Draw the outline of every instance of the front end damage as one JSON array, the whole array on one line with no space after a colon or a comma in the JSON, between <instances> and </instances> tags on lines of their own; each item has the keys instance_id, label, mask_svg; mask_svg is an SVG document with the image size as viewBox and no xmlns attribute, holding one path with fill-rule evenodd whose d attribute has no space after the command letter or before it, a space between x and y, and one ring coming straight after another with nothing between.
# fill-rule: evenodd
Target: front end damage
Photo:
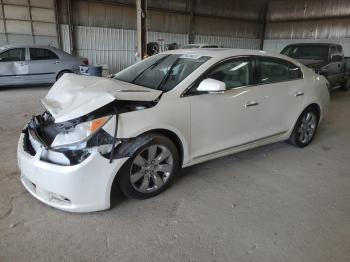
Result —
<instances>
[{"instance_id":1,"label":"front end damage","mask_svg":"<svg viewBox=\"0 0 350 262\"><path fill-rule=\"evenodd\" d=\"M135 138L117 138L118 118L118 114L150 108L156 105L156 101L147 102L135 101L115 101L107 105L86 115L60 123L56 123L54 117L47 111L40 115L34 116L22 132L24 136L23 145L23 149L29 154L34 156L40 148L41 152L40 160L58 165L67 166L73 166L83 162L86 159L94 152L98 152L101 156L109 160L117 159L131 156L140 146L149 141L147 135ZM83 125L95 125L92 132L84 129Z\"/></svg>"},{"instance_id":2,"label":"front end damage","mask_svg":"<svg viewBox=\"0 0 350 262\"><path fill-rule=\"evenodd\" d=\"M72 74L66 74L56 82L42 102L46 109L44 113L33 117L24 129L21 134L17 149L18 165L21 171L21 180L26 189L35 197L48 205L64 210L74 212L87 212L108 209L110 204L110 192L114 178L120 169L137 148L147 142L147 135L136 138L118 138L118 116L124 113L148 109L155 106L163 93L158 90L153 90L115 80L93 77L80 76Z\"/></svg>"},{"instance_id":3,"label":"front end damage","mask_svg":"<svg viewBox=\"0 0 350 262\"><path fill-rule=\"evenodd\" d=\"M159 97L155 100L149 101L121 101L115 100L91 112L73 119L57 123L53 115L47 110L42 115L33 116L27 126L23 129L18 146L18 164L21 171L21 179L24 186L34 197L47 204L62 210L74 212L87 212L108 209L110 204L110 192L115 175L131 155L141 146L148 142L150 138L146 135L134 138L118 138L118 116L124 113L147 109L156 105Z\"/></svg>"}]
</instances>

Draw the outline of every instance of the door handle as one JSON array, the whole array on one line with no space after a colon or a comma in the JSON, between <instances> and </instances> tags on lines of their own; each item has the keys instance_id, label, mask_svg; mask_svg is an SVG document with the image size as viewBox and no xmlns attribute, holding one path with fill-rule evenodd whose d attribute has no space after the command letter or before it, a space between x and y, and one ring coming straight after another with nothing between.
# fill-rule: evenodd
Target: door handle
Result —
<instances>
[{"instance_id":1,"label":"door handle","mask_svg":"<svg viewBox=\"0 0 350 262\"><path fill-rule=\"evenodd\" d=\"M258 106L260 104L258 102L252 101L251 102L247 102L245 105L246 109L248 107Z\"/></svg>"},{"instance_id":2,"label":"door handle","mask_svg":"<svg viewBox=\"0 0 350 262\"><path fill-rule=\"evenodd\" d=\"M304 96L304 92L297 92L296 94L295 92L295 97L297 97Z\"/></svg>"},{"instance_id":3,"label":"door handle","mask_svg":"<svg viewBox=\"0 0 350 262\"><path fill-rule=\"evenodd\" d=\"M60 62L59 61L55 61L54 64L59 64Z\"/></svg>"}]
</instances>

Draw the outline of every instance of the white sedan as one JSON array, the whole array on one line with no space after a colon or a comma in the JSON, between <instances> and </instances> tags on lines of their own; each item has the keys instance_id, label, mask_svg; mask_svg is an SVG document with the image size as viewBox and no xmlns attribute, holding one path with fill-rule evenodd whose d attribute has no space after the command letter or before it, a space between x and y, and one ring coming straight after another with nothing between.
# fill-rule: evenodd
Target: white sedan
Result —
<instances>
[{"instance_id":1,"label":"white sedan","mask_svg":"<svg viewBox=\"0 0 350 262\"><path fill-rule=\"evenodd\" d=\"M143 199L155 196L166 189L180 168L270 143L286 140L297 147L307 146L313 139L320 121L324 118L329 100L328 83L325 78L316 74L291 58L259 51L224 49L194 49L170 51L151 57L120 72L110 79L66 74L54 85L42 102L46 110L43 114L33 117L21 134L18 146L18 160L23 185L36 198L49 205L66 211L79 212L97 211L109 208L112 184L116 182L127 197Z\"/></svg>"}]
</instances>

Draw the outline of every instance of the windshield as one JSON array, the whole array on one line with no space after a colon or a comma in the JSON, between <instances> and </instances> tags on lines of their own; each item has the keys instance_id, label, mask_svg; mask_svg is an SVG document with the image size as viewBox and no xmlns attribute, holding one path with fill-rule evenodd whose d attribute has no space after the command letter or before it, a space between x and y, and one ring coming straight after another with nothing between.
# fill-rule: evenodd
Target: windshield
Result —
<instances>
[{"instance_id":1,"label":"windshield","mask_svg":"<svg viewBox=\"0 0 350 262\"><path fill-rule=\"evenodd\" d=\"M211 58L207 56L192 55L172 54L160 54L151 57L140 62L116 74L113 78L126 82L150 88L164 91L168 91L172 89L185 79L189 75L201 65Z\"/></svg>"},{"instance_id":2,"label":"windshield","mask_svg":"<svg viewBox=\"0 0 350 262\"><path fill-rule=\"evenodd\" d=\"M291 45L293 46L288 46L280 53L286 55L295 59L316 60L328 61L328 57L329 47L326 45L322 46L318 45Z\"/></svg>"}]
</instances>

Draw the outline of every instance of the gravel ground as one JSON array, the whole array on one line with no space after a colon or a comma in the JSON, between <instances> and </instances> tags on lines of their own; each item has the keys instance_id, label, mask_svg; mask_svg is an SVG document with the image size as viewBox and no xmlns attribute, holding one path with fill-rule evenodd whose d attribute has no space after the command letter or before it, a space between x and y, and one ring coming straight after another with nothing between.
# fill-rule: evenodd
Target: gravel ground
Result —
<instances>
[{"instance_id":1,"label":"gravel ground","mask_svg":"<svg viewBox=\"0 0 350 262\"><path fill-rule=\"evenodd\" d=\"M113 198L113 207L108 211L85 214L72 214L57 210L42 204L25 191L20 182L16 156L17 139L22 128L32 115L42 112L39 100L48 91L48 87L19 87L0 90L1 148L0 161L0 261L168 261L242 261L271 262L276 261L311 262L350 261L350 93L335 92L326 121L321 125L316 138L310 146L304 149L295 148L285 143L278 143L201 164L182 170L172 187L162 194L152 199L141 201L126 199L117 193Z\"/></svg>"}]
</instances>

